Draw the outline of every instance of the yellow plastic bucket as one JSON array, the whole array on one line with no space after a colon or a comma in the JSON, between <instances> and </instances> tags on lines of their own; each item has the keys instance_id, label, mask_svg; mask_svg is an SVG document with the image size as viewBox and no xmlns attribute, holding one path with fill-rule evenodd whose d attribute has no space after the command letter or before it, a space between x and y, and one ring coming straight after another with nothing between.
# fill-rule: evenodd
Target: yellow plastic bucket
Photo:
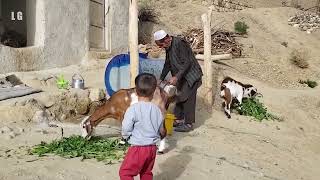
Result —
<instances>
[{"instance_id":1,"label":"yellow plastic bucket","mask_svg":"<svg viewBox=\"0 0 320 180\"><path fill-rule=\"evenodd\" d=\"M174 115L169 113L167 113L165 117L165 127L167 131L168 136L169 135L172 135L173 131L173 124L175 119L176 119Z\"/></svg>"}]
</instances>

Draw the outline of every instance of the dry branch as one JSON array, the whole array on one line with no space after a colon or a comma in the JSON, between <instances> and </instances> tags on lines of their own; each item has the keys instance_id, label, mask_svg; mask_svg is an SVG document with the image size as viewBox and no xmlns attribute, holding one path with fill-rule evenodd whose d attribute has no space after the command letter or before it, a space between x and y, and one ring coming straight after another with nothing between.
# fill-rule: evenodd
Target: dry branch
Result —
<instances>
[{"instance_id":1,"label":"dry branch","mask_svg":"<svg viewBox=\"0 0 320 180\"><path fill-rule=\"evenodd\" d=\"M211 32L211 40L212 44L211 49L211 53L215 55L220 54L226 54L230 53L231 54L235 57L240 57L242 53L242 49L240 43L236 42L235 37L240 35L234 33L219 29L217 30L212 29ZM204 41L203 36L203 30L199 29L191 29L184 33L183 33L182 37L188 42L189 42L195 54L203 54Z\"/></svg>"}]
</instances>

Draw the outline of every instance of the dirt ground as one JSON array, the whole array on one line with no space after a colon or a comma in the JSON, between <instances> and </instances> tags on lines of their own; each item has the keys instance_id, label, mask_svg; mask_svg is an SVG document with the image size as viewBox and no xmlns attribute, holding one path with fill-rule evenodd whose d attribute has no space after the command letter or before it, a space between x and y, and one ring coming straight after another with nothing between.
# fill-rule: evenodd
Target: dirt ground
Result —
<instances>
[{"instance_id":1,"label":"dirt ground","mask_svg":"<svg viewBox=\"0 0 320 180\"><path fill-rule=\"evenodd\" d=\"M212 16L214 23L219 24L223 23L225 28L232 30L233 23L240 19L245 21L250 27L248 37L237 39L242 43L246 57L224 61L228 66L214 64L219 84L224 76L230 76L241 82L253 84L263 95L262 101L271 112L281 117L283 121L269 121L257 122L248 117L232 114L232 119L228 120L220 108L221 100L216 98L214 111L208 113L201 103L197 103L196 126L195 130L189 133L175 133L168 138L169 144L169 151L162 155L157 156L154 172L154 180L181 180L208 179L229 180L233 179L242 180L317 180L320 176L320 109L319 87L312 89L298 83L299 79L311 79L320 82L320 42L320 31L308 34L288 25L288 18L298 10L287 7L282 7L278 1L271 1L267 5L263 0L252 3L257 8L243 10L239 12L218 13L214 12ZM60 92L51 87L41 84L39 79L62 72L69 78L76 72L83 74L86 84L90 88L105 88L103 82L105 63L100 61L84 65L76 65L64 68L33 72L26 72L14 73L30 86L43 88L47 92L0 102L0 128L9 127L15 133L15 137L10 138L10 133L3 131L0 135L0 180L43 180L72 179L87 180L118 179L118 171L120 164L108 165L93 160L65 159L56 156L42 157L31 156L27 154L27 148L43 141L49 141L61 137L61 128L48 128L44 130L35 123L25 119L26 113L15 104L30 98L40 98ZM162 10L160 19L166 29L170 32L179 33L189 27L201 27L200 14L206 11L206 5L201 1L181 1L175 0L173 5L168 6L169 1L156 1L156 6ZM310 58L310 67L306 69L300 69L291 64L288 58L290 52L295 48L304 48L308 50ZM102 124L98 129L98 134L110 136L118 135L120 127ZM79 127L78 123L61 123L66 136L80 133ZM288 42L288 48L281 45L283 41ZM161 23L154 28L162 27Z\"/></svg>"}]
</instances>

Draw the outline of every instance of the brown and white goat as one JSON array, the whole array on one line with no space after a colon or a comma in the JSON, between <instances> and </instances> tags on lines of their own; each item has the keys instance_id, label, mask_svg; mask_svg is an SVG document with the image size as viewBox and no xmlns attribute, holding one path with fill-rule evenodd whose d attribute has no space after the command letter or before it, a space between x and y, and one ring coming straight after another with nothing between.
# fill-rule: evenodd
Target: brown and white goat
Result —
<instances>
[{"instance_id":1,"label":"brown and white goat","mask_svg":"<svg viewBox=\"0 0 320 180\"><path fill-rule=\"evenodd\" d=\"M222 81L221 86L221 90L220 95L224 100L223 105L224 111L227 117L230 118L231 118L231 109L232 101L234 100L238 101L239 105L241 105L243 97L244 98L248 98L253 97L257 95L257 89L250 84L244 84L231 78L232 77L227 77Z\"/></svg>"},{"instance_id":2,"label":"brown and white goat","mask_svg":"<svg viewBox=\"0 0 320 180\"><path fill-rule=\"evenodd\" d=\"M82 136L86 138L90 138L92 134L95 127L102 121L106 118L114 118L122 123L125 113L128 107L133 104L138 102L138 97L135 91L135 87L130 89L121 89L116 92L107 100L105 104L99 107L94 111L92 115L84 118L80 125L82 129ZM168 109L169 104L173 102L176 90L174 86L168 85L162 85L161 87L157 87L154 94L152 101L154 103L160 108L163 114L163 117L165 117L166 110ZM166 147L165 136L160 142L158 149L158 152L163 152Z\"/></svg>"}]
</instances>

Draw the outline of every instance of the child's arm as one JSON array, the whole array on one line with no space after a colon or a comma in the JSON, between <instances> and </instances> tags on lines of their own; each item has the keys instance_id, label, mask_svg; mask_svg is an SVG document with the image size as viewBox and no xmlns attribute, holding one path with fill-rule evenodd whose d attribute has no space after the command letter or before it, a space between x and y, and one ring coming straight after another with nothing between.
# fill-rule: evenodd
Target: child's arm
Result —
<instances>
[{"instance_id":1,"label":"child's arm","mask_svg":"<svg viewBox=\"0 0 320 180\"><path fill-rule=\"evenodd\" d=\"M134 113L132 109L133 108L128 108L128 109L125 114L124 117L123 121L122 122L122 136L124 139L128 139L130 137L133 130L134 122Z\"/></svg>"},{"instance_id":2,"label":"child's arm","mask_svg":"<svg viewBox=\"0 0 320 180\"><path fill-rule=\"evenodd\" d=\"M160 128L160 136L162 140L164 137L166 137L167 133L167 131L165 127L164 122Z\"/></svg>"},{"instance_id":3,"label":"child's arm","mask_svg":"<svg viewBox=\"0 0 320 180\"><path fill-rule=\"evenodd\" d=\"M166 131L164 120L165 121L161 112L160 110L160 115L158 115L162 117L160 118L161 120L160 126L159 130L161 139L164 139L162 138L166 137L167 133L167 129Z\"/></svg>"}]
</instances>

